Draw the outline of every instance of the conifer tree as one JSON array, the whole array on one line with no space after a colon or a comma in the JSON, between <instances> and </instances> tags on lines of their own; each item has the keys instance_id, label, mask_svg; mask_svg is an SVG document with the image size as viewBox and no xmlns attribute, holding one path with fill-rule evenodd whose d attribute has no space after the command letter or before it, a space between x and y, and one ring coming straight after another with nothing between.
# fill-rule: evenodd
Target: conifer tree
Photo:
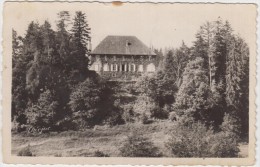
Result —
<instances>
[{"instance_id":1,"label":"conifer tree","mask_svg":"<svg viewBox=\"0 0 260 167\"><path fill-rule=\"evenodd\" d=\"M70 41L70 55L69 60L71 69L70 74L70 84L73 85L77 84L79 82L84 81L87 76L88 72L88 60L87 55L89 52L88 44L89 44L91 39L90 36L90 29L88 23L86 19L86 15L80 11L77 11L76 14L71 31L72 33L72 37Z\"/></svg>"},{"instance_id":2,"label":"conifer tree","mask_svg":"<svg viewBox=\"0 0 260 167\"><path fill-rule=\"evenodd\" d=\"M22 116L24 109L25 111L27 101L26 90L25 91L26 82L25 78L26 74L26 63L22 54L22 38L18 36L17 37L17 33L14 29L12 32L12 81L12 113L11 115L13 120L15 116L17 120L21 116ZM19 122L17 123L26 123L26 120L22 120L22 122L17 121Z\"/></svg>"},{"instance_id":3,"label":"conifer tree","mask_svg":"<svg viewBox=\"0 0 260 167\"><path fill-rule=\"evenodd\" d=\"M248 130L248 126L249 104L249 50L247 45L244 41L244 40L237 36L233 37L232 42L229 47L228 60L227 58L226 81L227 84L226 89L226 98L227 104L229 107L230 112L234 115L238 115L241 120L242 128L243 132L247 132Z\"/></svg>"}]
</instances>

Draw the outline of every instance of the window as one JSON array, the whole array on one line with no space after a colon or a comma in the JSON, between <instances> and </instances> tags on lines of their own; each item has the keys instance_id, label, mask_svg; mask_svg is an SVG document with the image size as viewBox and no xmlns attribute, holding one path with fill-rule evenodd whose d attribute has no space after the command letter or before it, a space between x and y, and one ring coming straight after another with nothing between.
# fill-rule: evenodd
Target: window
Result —
<instances>
[{"instance_id":1,"label":"window","mask_svg":"<svg viewBox=\"0 0 260 167\"><path fill-rule=\"evenodd\" d=\"M135 68L135 64L131 64L131 70L129 70L134 72L136 69Z\"/></svg>"},{"instance_id":2,"label":"window","mask_svg":"<svg viewBox=\"0 0 260 167\"><path fill-rule=\"evenodd\" d=\"M94 66L94 71L99 71L99 65L97 64L95 65Z\"/></svg>"},{"instance_id":3,"label":"window","mask_svg":"<svg viewBox=\"0 0 260 167\"><path fill-rule=\"evenodd\" d=\"M138 67L138 71L141 72L143 72L143 65L139 65Z\"/></svg>"},{"instance_id":4,"label":"window","mask_svg":"<svg viewBox=\"0 0 260 167\"><path fill-rule=\"evenodd\" d=\"M99 61L100 60L100 56L98 55L96 55L96 61Z\"/></svg>"},{"instance_id":5,"label":"window","mask_svg":"<svg viewBox=\"0 0 260 167\"><path fill-rule=\"evenodd\" d=\"M108 64L104 64L103 69L103 71L109 71L109 67Z\"/></svg>"},{"instance_id":6,"label":"window","mask_svg":"<svg viewBox=\"0 0 260 167\"><path fill-rule=\"evenodd\" d=\"M151 63L147 65L147 72L154 72L155 70L155 65L152 63Z\"/></svg>"},{"instance_id":7,"label":"window","mask_svg":"<svg viewBox=\"0 0 260 167\"><path fill-rule=\"evenodd\" d=\"M117 71L117 64L113 64L113 68L112 71Z\"/></svg>"}]
</instances>

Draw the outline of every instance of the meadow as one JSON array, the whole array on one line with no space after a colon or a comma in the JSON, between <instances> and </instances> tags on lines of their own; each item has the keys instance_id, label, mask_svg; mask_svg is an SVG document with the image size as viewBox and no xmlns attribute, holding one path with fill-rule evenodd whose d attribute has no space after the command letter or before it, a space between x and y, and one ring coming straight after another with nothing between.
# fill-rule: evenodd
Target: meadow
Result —
<instances>
[{"instance_id":1,"label":"meadow","mask_svg":"<svg viewBox=\"0 0 260 167\"><path fill-rule=\"evenodd\" d=\"M121 156L119 149L124 143L126 139L133 131L138 134L142 134L142 136L149 138L160 151L163 157L170 157L174 156L165 147L165 141L167 141L170 136L170 132L174 126L173 122L167 121L156 121L150 124L132 123L110 127L108 126L97 126L91 129L87 129L83 131L74 131L54 132L39 134L30 134L26 132L20 133L12 133L12 155L17 155L19 151L29 146L33 156L77 157L92 157L97 156L96 153L100 152L107 155L111 157L117 157ZM248 144L244 143L240 143L239 146L240 151L239 153L239 157L247 157Z\"/></svg>"}]
</instances>

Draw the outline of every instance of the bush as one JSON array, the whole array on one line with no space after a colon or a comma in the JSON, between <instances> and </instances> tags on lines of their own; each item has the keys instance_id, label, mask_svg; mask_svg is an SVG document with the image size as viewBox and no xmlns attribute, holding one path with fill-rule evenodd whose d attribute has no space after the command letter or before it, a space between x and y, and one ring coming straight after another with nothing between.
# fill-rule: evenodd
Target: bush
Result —
<instances>
[{"instance_id":1,"label":"bush","mask_svg":"<svg viewBox=\"0 0 260 167\"><path fill-rule=\"evenodd\" d=\"M160 108L159 106L155 106L151 111L151 117L159 119L167 119L169 114L167 110L166 112L165 110Z\"/></svg>"},{"instance_id":2,"label":"bush","mask_svg":"<svg viewBox=\"0 0 260 167\"><path fill-rule=\"evenodd\" d=\"M28 146L24 148L19 151L17 155L20 156L33 156L33 155L30 149L30 146Z\"/></svg>"},{"instance_id":3,"label":"bush","mask_svg":"<svg viewBox=\"0 0 260 167\"><path fill-rule=\"evenodd\" d=\"M212 128L208 128L203 124L199 122L195 122L197 123L189 124L189 126L185 126L185 124L177 124L171 136L170 140L166 142L166 146L174 156L179 157L237 157L239 151L235 136L223 132L215 133L213 132Z\"/></svg>"},{"instance_id":4,"label":"bush","mask_svg":"<svg viewBox=\"0 0 260 167\"><path fill-rule=\"evenodd\" d=\"M99 151L95 151L94 153L94 157L109 157L109 155L104 153L103 152L98 150Z\"/></svg>"},{"instance_id":5,"label":"bush","mask_svg":"<svg viewBox=\"0 0 260 167\"><path fill-rule=\"evenodd\" d=\"M177 116L175 112L170 112L168 120L169 119L171 121L177 121Z\"/></svg>"},{"instance_id":6,"label":"bush","mask_svg":"<svg viewBox=\"0 0 260 167\"><path fill-rule=\"evenodd\" d=\"M236 135L237 137L241 136L241 123L239 118L234 115L236 114L225 114L221 126L220 126L222 131L227 133L230 134Z\"/></svg>"},{"instance_id":7,"label":"bush","mask_svg":"<svg viewBox=\"0 0 260 167\"><path fill-rule=\"evenodd\" d=\"M133 135L128 136L125 142L121 148L120 149L121 156L126 157L158 157L162 156L157 147L156 148L152 142L151 142L146 138L141 136L134 133Z\"/></svg>"},{"instance_id":8,"label":"bush","mask_svg":"<svg viewBox=\"0 0 260 167\"><path fill-rule=\"evenodd\" d=\"M210 148L210 152L212 156L217 157L238 157L239 150L238 145L238 144L237 140L235 136L229 133L221 132L219 133L218 133L213 136L212 135L211 143L212 143Z\"/></svg>"},{"instance_id":9,"label":"bush","mask_svg":"<svg viewBox=\"0 0 260 167\"><path fill-rule=\"evenodd\" d=\"M54 124L54 119L56 115L58 109L58 105L59 105L57 101L55 101L55 97L53 93L49 90L47 90L42 93L41 93L39 98L36 104L30 104L25 113L27 117L27 123L33 127L43 127L48 128L53 126Z\"/></svg>"},{"instance_id":10,"label":"bush","mask_svg":"<svg viewBox=\"0 0 260 167\"><path fill-rule=\"evenodd\" d=\"M136 100L134 106L133 105L133 110L136 116L139 116L143 114L147 115L149 117L151 116L151 112L156 106L154 102L153 103L152 99L147 96L143 95L140 95Z\"/></svg>"},{"instance_id":11,"label":"bush","mask_svg":"<svg viewBox=\"0 0 260 167\"><path fill-rule=\"evenodd\" d=\"M134 114L133 109L133 105L131 104L129 105L127 105L123 106L123 112L122 117L125 122L134 122L135 115Z\"/></svg>"},{"instance_id":12,"label":"bush","mask_svg":"<svg viewBox=\"0 0 260 167\"><path fill-rule=\"evenodd\" d=\"M141 113L140 120L142 124L148 124L149 123L149 119L147 115L143 113L142 115Z\"/></svg>"}]
</instances>

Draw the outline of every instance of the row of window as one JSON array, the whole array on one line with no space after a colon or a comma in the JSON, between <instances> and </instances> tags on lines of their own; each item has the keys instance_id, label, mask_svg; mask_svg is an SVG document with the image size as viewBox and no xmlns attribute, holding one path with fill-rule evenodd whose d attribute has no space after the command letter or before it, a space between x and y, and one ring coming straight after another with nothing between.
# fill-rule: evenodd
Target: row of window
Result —
<instances>
[{"instance_id":1,"label":"row of window","mask_svg":"<svg viewBox=\"0 0 260 167\"><path fill-rule=\"evenodd\" d=\"M115 61L119 59L123 60L123 61L131 59L132 60L134 60L134 56L129 57L131 56L124 57L126 56L119 57L121 56L117 57L119 56L113 56L113 60ZM139 56L138 59L146 59L150 61L155 57L153 56L149 55L151 56ZM99 60L100 58L100 56L98 55L94 56L91 56L89 57L90 61ZM111 58L111 56L104 56L105 61L108 61L109 58Z\"/></svg>"},{"instance_id":2,"label":"row of window","mask_svg":"<svg viewBox=\"0 0 260 167\"><path fill-rule=\"evenodd\" d=\"M120 71L127 72L136 72L134 71L143 72L144 70L144 69L143 65L138 65L137 68L135 64L109 64L111 65L107 64L104 64L103 67L103 71L115 71L122 72ZM147 70L149 72L153 72L155 71L155 67L153 63L150 63L147 67L146 71ZM97 71L101 71L101 65L97 64L94 65L94 70Z\"/></svg>"}]
</instances>

